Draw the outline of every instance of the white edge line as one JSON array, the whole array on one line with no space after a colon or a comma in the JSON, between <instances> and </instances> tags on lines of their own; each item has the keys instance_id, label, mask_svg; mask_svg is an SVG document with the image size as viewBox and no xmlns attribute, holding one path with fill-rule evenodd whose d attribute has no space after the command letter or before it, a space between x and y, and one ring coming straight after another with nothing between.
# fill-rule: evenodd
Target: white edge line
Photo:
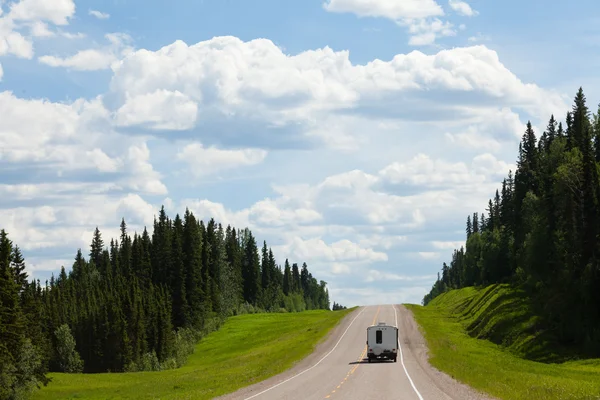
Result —
<instances>
[{"instance_id":1,"label":"white edge line","mask_svg":"<svg viewBox=\"0 0 600 400\"><path fill-rule=\"evenodd\" d=\"M363 313L366 308L365 306L354 318L350 323L334 347L323 357L314 365L291 377L285 380L258 393L244 399L244 400L248 400L258 396L267 392L295 378L316 367L336 349L343 338L356 319Z\"/></svg>"},{"instance_id":2,"label":"white edge line","mask_svg":"<svg viewBox=\"0 0 600 400\"><path fill-rule=\"evenodd\" d=\"M403 360L403 354L402 349L399 338L400 338L400 335L398 335L398 345L400 352L400 359L405 373L413 389L419 398L420 400L424 400L422 396L417 389L408 372ZM395 305L394 304L395 319L396 323L396 327L398 328L397 309ZM398 331L400 331L399 328Z\"/></svg>"}]
</instances>

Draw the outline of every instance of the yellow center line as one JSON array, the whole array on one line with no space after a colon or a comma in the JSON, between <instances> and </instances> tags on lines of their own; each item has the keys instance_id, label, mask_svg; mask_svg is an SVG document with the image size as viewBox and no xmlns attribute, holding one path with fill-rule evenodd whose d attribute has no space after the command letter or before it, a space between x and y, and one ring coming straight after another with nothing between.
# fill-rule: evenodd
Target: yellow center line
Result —
<instances>
[{"instance_id":1,"label":"yellow center line","mask_svg":"<svg viewBox=\"0 0 600 400\"><path fill-rule=\"evenodd\" d=\"M357 364L349 371L343 381L338 385L336 389L339 389L342 384L349 378L351 374L353 374L360 364L361 361L363 360L366 353L368 349L368 345L366 345L361 354L357 360ZM380 306L378 306L378 308L372 323L371 325L375 325L377 319L380 311ZM326 400L330 398L332 394L336 392L335 388L329 395L325 396Z\"/></svg>"}]
</instances>

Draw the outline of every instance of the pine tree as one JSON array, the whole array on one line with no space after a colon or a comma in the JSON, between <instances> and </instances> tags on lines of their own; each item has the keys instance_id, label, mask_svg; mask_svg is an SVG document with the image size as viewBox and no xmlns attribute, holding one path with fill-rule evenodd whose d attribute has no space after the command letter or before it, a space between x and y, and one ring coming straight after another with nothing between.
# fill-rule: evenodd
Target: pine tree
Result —
<instances>
[{"instance_id":1,"label":"pine tree","mask_svg":"<svg viewBox=\"0 0 600 400\"><path fill-rule=\"evenodd\" d=\"M467 215L466 230L466 235L467 239L469 238L472 233L472 229L473 229L471 221L471 219L470 214L468 217Z\"/></svg>"},{"instance_id":2,"label":"pine tree","mask_svg":"<svg viewBox=\"0 0 600 400\"><path fill-rule=\"evenodd\" d=\"M293 286L291 268L288 259L286 259L285 262L284 268L283 287L283 291L285 295L289 295L291 292Z\"/></svg>"},{"instance_id":3,"label":"pine tree","mask_svg":"<svg viewBox=\"0 0 600 400\"><path fill-rule=\"evenodd\" d=\"M244 252L244 257L242 263L242 270L244 282L244 297L245 301L251 304L256 304L260 294L260 262L256 242L251 232L247 231L246 233L247 237Z\"/></svg>"},{"instance_id":4,"label":"pine tree","mask_svg":"<svg viewBox=\"0 0 600 400\"><path fill-rule=\"evenodd\" d=\"M100 267L102 258L102 253L104 249L104 243L99 228L96 226L93 236L92 242L90 248L89 258L91 262L95 263L97 267ZM99 270L103 273L102 269Z\"/></svg>"},{"instance_id":5,"label":"pine tree","mask_svg":"<svg viewBox=\"0 0 600 400\"><path fill-rule=\"evenodd\" d=\"M182 247L186 281L185 282L187 301L187 305L190 315L189 320L191 326L198 327L204 319L206 311L203 306L203 299L204 295L203 291L202 270L202 251L203 241L199 227L193 214L187 208L184 216L183 239Z\"/></svg>"},{"instance_id":6,"label":"pine tree","mask_svg":"<svg viewBox=\"0 0 600 400\"><path fill-rule=\"evenodd\" d=\"M184 263L184 256L182 246L182 238L184 234L184 230L182 221L178 213L174 220L172 238L171 260L172 270L171 274L172 278L172 294L172 324L176 328L188 326L190 317L189 306L186 288L186 269Z\"/></svg>"}]
</instances>

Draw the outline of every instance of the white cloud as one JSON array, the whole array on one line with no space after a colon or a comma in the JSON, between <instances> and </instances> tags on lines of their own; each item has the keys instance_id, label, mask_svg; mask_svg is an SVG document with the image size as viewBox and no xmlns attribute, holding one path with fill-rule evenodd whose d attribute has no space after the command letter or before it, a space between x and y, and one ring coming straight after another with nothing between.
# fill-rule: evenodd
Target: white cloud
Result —
<instances>
[{"instance_id":1,"label":"white cloud","mask_svg":"<svg viewBox=\"0 0 600 400\"><path fill-rule=\"evenodd\" d=\"M50 37L55 36L55 33L50 30L47 23L46 23L42 21L34 21L30 26L31 35L35 37Z\"/></svg>"},{"instance_id":2,"label":"white cloud","mask_svg":"<svg viewBox=\"0 0 600 400\"><path fill-rule=\"evenodd\" d=\"M75 4L73 0L54 0L50 1L44 0L20 0L19 2L11 3L10 10L8 17L14 20L21 21L34 21L43 20L51 22L56 25L67 25L75 13Z\"/></svg>"},{"instance_id":3,"label":"white cloud","mask_svg":"<svg viewBox=\"0 0 600 400\"><path fill-rule=\"evenodd\" d=\"M220 171L227 170L243 166L249 166L259 164L265 159L267 152L261 149L246 149L224 150L213 147L206 148L200 143L192 143L185 146L183 150L177 155L177 158L187 163L192 174L196 176L201 176L211 174Z\"/></svg>"},{"instance_id":4,"label":"white cloud","mask_svg":"<svg viewBox=\"0 0 600 400\"><path fill-rule=\"evenodd\" d=\"M276 250L280 253L289 254L289 257L298 260L305 260L306 262L317 261L323 262L326 261L333 262L362 261L366 262L387 261L389 257L385 253L375 251L369 248L363 248L357 244L346 239L329 244L319 238L313 238L305 240L299 237L294 237L290 242L282 246L274 246L274 251Z\"/></svg>"},{"instance_id":5,"label":"white cloud","mask_svg":"<svg viewBox=\"0 0 600 400\"><path fill-rule=\"evenodd\" d=\"M122 164L121 160L111 158L102 150L98 148L94 148L96 149L86 151L86 155L92 162L96 166L99 171L104 172L116 172L121 168Z\"/></svg>"},{"instance_id":6,"label":"white cloud","mask_svg":"<svg viewBox=\"0 0 600 400\"><path fill-rule=\"evenodd\" d=\"M462 246L464 246L465 242L463 241L433 241L432 244L436 249L447 251L453 251L454 249L458 249Z\"/></svg>"},{"instance_id":7,"label":"white cloud","mask_svg":"<svg viewBox=\"0 0 600 400\"><path fill-rule=\"evenodd\" d=\"M134 48L129 45L132 39L128 35L120 33L111 33L104 36L110 43L109 45L95 49L90 49L82 50L71 56L66 57L62 57L51 55L45 55L38 58L40 62L52 67L63 67L86 71L107 69L123 57L132 52Z\"/></svg>"},{"instance_id":8,"label":"white cloud","mask_svg":"<svg viewBox=\"0 0 600 400\"><path fill-rule=\"evenodd\" d=\"M78 39L85 38L86 36L85 34L80 32L76 33L64 32L60 32L61 36L62 36L69 39Z\"/></svg>"},{"instance_id":9,"label":"white cloud","mask_svg":"<svg viewBox=\"0 0 600 400\"><path fill-rule=\"evenodd\" d=\"M162 195L166 194L168 191L165 185L161 182L159 173L155 171L150 161L150 152L145 142L137 146L131 146L128 151L128 155L127 159L128 167L132 174L128 182L128 187L134 190L149 194Z\"/></svg>"},{"instance_id":10,"label":"white cloud","mask_svg":"<svg viewBox=\"0 0 600 400\"><path fill-rule=\"evenodd\" d=\"M353 13L362 17L382 17L394 20L423 18L444 15L443 10L439 4L434 0L405 0L401 1L391 0L326 0L323 6L327 11L341 13Z\"/></svg>"},{"instance_id":11,"label":"white cloud","mask_svg":"<svg viewBox=\"0 0 600 400\"><path fill-rule=\"evenodd\" d=\"M481 34L481 32L478 32L477 35L474 36L470 36L468 39L469 42L480 42L489 41L491 40L490 36Z\"/></svg>"},{"instance_id":12,"label":"white cloud","mask_svg":"<svg viewBox=\"0 0 600 400\"><path fill-rule=\"evenodd\" d=\"M438 38L442 37L455 36L457 32L453 29L453 25L449 21L444 22L437 18L428 20L424 19L416 20L407 20L404 24L408 26L411 37L408 45L417 46L432 45Z\"/></svg>"},{"instance_id":13,"label":"white cloud","mask_svg":"<svg viewBox=\"0 0 600 400\"><path fill-rule=\"evenodd\" d=\"M280 227L288 225L313 223L322 219L321 214L316 210L308 208L304 208L286 207L281 205L286 203L285 199L279 199L275 200L267 199L258 202L251 206L249 210L249 219L255 224L266 226L275 226Z\"/></svg>"},{"instance_id":14,"label":"white cloud","mask_svg":"<svg viewBox=\"0 0 600 400\"><path fill-rule=\"evenodd\" d=\"M93 16L99 19L106 19L110 18L110 14L101 12L97 10L90 10L89 9L88 14Z\"/></svg>"},{"instance_id":15,"label":"white cloud","mask_svg":"<svg viewBox=\"0 0 600 400\"><path fill-rule=\"evenodd\" d=\"M34 47L32 38L46 38L56 35L48 26L48 22L57 25L67 25L70 18L72 18L75 12L75 5L73 0L55 0L51 1L41 0L21 0L10 3L10 8L8 14L4 14L0 7L0 56L10 54L20 58L31 59L34 55ZM23 34L18 30L24 27L28 27L30 32L30 37L23 36ZM0 72L3 70L0 65Z\"/></svg>"},{"instance_id":16,"label":"white cloud","mask_svg":"<svg viewBox=\"0 0 600 400\"><path fill-rule=\"evenodd\" d=\"M405 163L394 163L381 170L379 173L383 180L392 184L407 184L432 187L444 187L466 185L476 185L486 180L486 175L482 174L478 174L479 170L471 169L463 162L453 163L448 163L442 160L433 160L425 154L419 154L411 160ZM496 162L492 155L487 154L490 158L484 158L488 162Z\"/></svg>"},{"instance_id":17,"label":"white cloud","mask_svg":"<svg viewBox=\"0 0 600 400\"><path fill-rule=\"evenodd\" d=\"M28 177L38 184L43 181L60 179L63 183L83 172L93 181L95 176L100 181L86 189L90 192L101 192L125 190L134 190L140 193L159 194L167 193L166 187L160 180L160 176L149 162L150 152L144 141L121 136L111 131L108 113L97 98L91 101L77 100L71 104L63 103L55 103L45 100L27 100L18 98L9 92L1 92L0 97L0 111L5 117L0 122L0 161L14 167L17 173L24 166L29 167ZM42 199L53 187L42 186L17 186L17 191L25 194L39 188L38 196ZM79 182L71 187L58 185L57 189L62 188L64 193L75 193L77 188L86 188L85 183ZM59 190L53 198L61 198Z\"/></svg>"},{"instance_id":18,"label":"white cloud","mask_svg":"<svg viewBox=\"0 0 600 400\"><path fill-rule=\"evenodd\" d=\"M192 128L196 122L198 109L197 103L193 101L186 95L178 91L171 91L159 89L154 92L131 97L127 94L128 98L123 106L117 111L116 118L117 125L122 126L131 126L140 124L144 124L153 129L184 130Z\"/></svg>"},{"instance_id":19,"label":"white cloud","mask_svg":"<svg viewBox=\"0 0 600 400\"><path fill-rule=\"evenodd\" d=\"M479 15L477 11L473 10L469 4L463 1L457 0L449 0L449 3L450 7L460 15L467 16L474 16Z\"/></svg>"},{"instance_id":20,"label":"white cloud","mask_svg":"<svg viewBox=\"0 0 600 400\"><path fill-rule=\"evenodd\" d=\"M408 27L410 38L408 44L414 46L432 45L438 38L457 35L450 22L439 20L444 14L442 7L434 0L406 0L402 1L386 0L327 0L323 6L327 11L341 13L352 13L360 17L381 17L395 21L398 25ZM460 2L460 10L464 12L467 8L472 11L468 4ZM455 0L451 0L451 7Z\"/></svg>"},{"instance_id":21,"label":"white cloud","mask_svg":"<svg viewBox=\"0 0 600 400\"><path fill-rule=\"evenodd\" d=\"M349 274L351 271L350 267L346 264L340 263L333 263L331 268L331 272L336 275Z\"/></svg>"},{"instance_id":22,"label":"white cloud","mask_svg":"<svg viewBox=\"0 0 600 400\"><path fill-rule=\"evenodd\" d=\"M435 277L430 275L424 276L415 276L401 275L393 273L383 272L376 270L372 269L368 271L366 278L366 282L387 281L424 281L426 282L436 278Z\"/></svg>"},{"instance_id":23,"label":"white cloud","mask_svg":"<svg viewBox=\"0 0 600 400\"><path fill-rule=\"evenodd\" d=\"M446 139L451 143L456 144L463 147L475 149L479 150L483 150L487 149L495 152L501 149L501 144L496 140L492 138L486 137L473 132L467 132L454 134L446 132L445 135Z\"/></svg>"},{"instance_id":24,"label":"white cloud","mask_svg":"<svg viewBox=\"0 0 600 400\"><path fill-rule=\"evenodd\" d=\"M431 284L428 282L418 286L402 287L394 287L387 289L382 289L379 283L376 285L347 286L342 288L337 288L334 283L327 285L331 287L329 291L331 299L347 307L352 307L357 305L366 306L370 305L397 304L407 303L420 304L420 300L424 294L431 289Z\"/></svg>"},{"instance_id":25,"label":"white cloud","mask_svg":"<svg viewBox=\"0 0 600 400\"><path fill-rule=\"evenodd\" d=\"M0 19L0 55L11 54L21 58L30 59L33 57L33 45L31 41L23 36L18 32L14 31L15 25L13 21L10 18L4 17Z\"/></svg>"},{"instance_id":26,"label":"white cloud","mask_svg":"<svg viewBox=\"0 0 600 400\"><path fill-rule=\"evenodd\" d=\"M137 195L127 195L119 198L107 197L103 195L82 194L76 198L72 197L62 204L52 206L28 207L21 207L10 209L0 209L0 218L3 222L3 228L7 230L11 236L11 240L27 252L39 249L64 248L74 252L78 248L88 248L95 227L99 226L106 240L118 237L118 224L124 212L131 234L135 230L141 233L144 224L151 224L153 217L158 211Z\"/></svg>"},{"instance_id":27,"label":"white cloud","mask_svg":"<svg viewBox=\"0 0 600 400\"><path fill-rule=\"evenodd\" d=\"M440 254L441 253L433 252L418 252L419 256L420 256L424 259L429 260L431 260L439 258Z\"/></svg>"},{"instance_id":28,"label":"white cloud","mask_svg":"<svg viewBox=\"0 0 600 400\"><path fill-rule=\"evenodd\" d=\"M202 129L203 133L222 132L212 135L212 142L232 142L252 134L262 143L297 143L298 138L311 143L326 143L332 147L358 150L368 139L367 135L358 141L360 134L353 126L364 126L359 119L369 109L382 109L378 117L398 118L397 110L411 110L421 100L434 108L421 118L428 121L431 115L436 115L436 107L455 110L465 115L481 115L481 108L474 108L473 104L493 103L501 107L518 106L533 114L545 116L562 109L565 103L562 96L521 81L501 63L496 52L483 46L449 49L429 56L417 51L398 55L389 61L376 60L364 65L351 64L347 51L335 52L328 48L308 51L295 55L285 55L272 41L261 39L245 42L233 37L219 37L189 46L179 40L156 51L138 50L113 64L114 75L111 82L111 107L116 110L119 124L147 126L160 129L197 130ZM440 22L414 24L415 35L432 28L433 35L450 34L449 26ZM451 91L468 101L458 99L451 104L440 104L435 101L435 96ZM352 117L331 115L332 110L357 111ZM113 61L98 57L104 67Z\"/></svg>"}]
</instances>

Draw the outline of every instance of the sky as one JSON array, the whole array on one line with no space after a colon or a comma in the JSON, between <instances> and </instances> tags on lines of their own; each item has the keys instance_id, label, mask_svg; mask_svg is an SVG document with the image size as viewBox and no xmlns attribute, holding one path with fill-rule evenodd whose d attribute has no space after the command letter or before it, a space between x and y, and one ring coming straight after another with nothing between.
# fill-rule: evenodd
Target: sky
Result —
<instances>
[{"instance_id":1,"label":"sky","mask_svg":"<svg viewBox=\"0 0 600 400\"><path fill-rule=\"evenodd\" d=\"M69 271L78 248L88 253L93 230L98 225L106 242L117 237L120 220L124 217L131 233L149 227L162 204L171 218L188 208L202 219L251 228L260 243L266 239L279 262L306 262L316 279L328 282L331 300L347 306L392 303L419 303L435 280L443 262L450 262L452 250L464 244L466 216L484 210L509 170L515 168L519 140L529 119L540 135L552 113L562 121L578 88L582 85L592 111L597 109L600 91L600 2L580 0L569 3L541 1L435 0L88 0L0 0L0 225L25 254L29 276L43 282L64 265Z\"/></svg>"}]
</instances>

